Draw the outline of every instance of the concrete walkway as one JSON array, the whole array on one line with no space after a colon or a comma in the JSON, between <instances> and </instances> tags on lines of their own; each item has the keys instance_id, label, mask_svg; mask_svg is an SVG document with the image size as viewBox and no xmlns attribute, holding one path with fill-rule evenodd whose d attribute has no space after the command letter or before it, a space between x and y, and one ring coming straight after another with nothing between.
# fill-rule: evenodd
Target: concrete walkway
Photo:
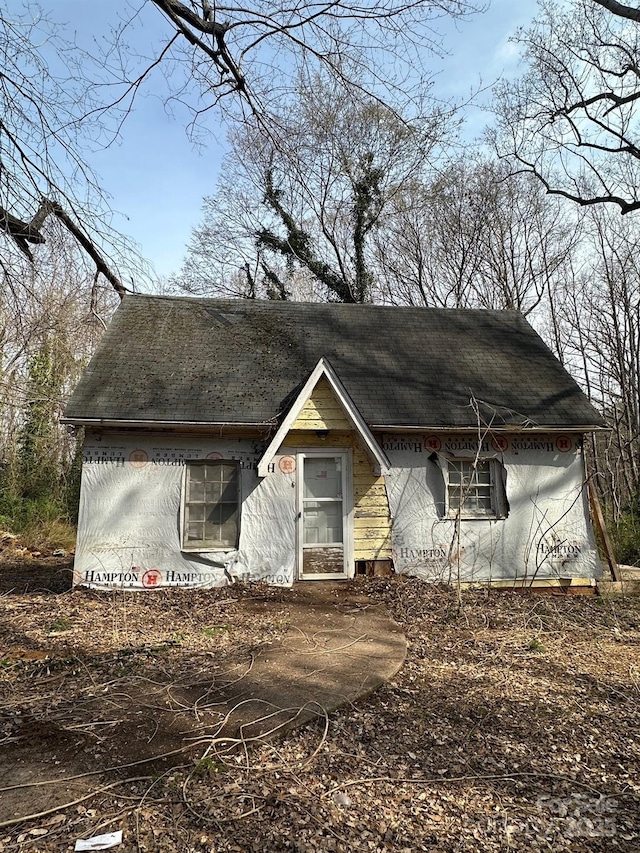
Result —
<instances>
[{"instance_id":1,"label":"concrete walkway","mask_svg":"<svg viewBox=\"0 0 640 853\"><path fill-rule=\"evenodd\" d=\"M0 821L64 806L103 784L112 784L114 773L102 774L106 767L136 766L124 772L145 774L155 770L163 770L188 760L190 743L199 754L210 737L214 753L219 748L226 753L226 738L267 738L312 720L325 721L329 712L362 699L395 675L406 656L406 639L399 626L390 619L384 605L361 594L354 583L302 583L279 594L243 600L247 612L272 613L274 619L288 618L289 629L281 641L257 649L251 667L205 685L175 684L119 679L115 693L93 699L99 711L108 699L118 720L108 730L108 755L94 755L95 741L91 735L79 732L77 726L65 727L65 720L22 720L19 736L6 743L0 756L0 777L4 786L18 786L0 795ZM89 725L92 718L92 703L83 699L83 711Z\"/></svg>"},{"instance_id":2,"label":"concrete walkway","mask_svg":"<svg viewBox=\"0 0 640 853\"><path fill-rule=\"evenodd\" d=\"M355 591L353 585L336 582L309 582L297 584L286 596L285 605L290 614L290 629L281 642L261 649L250 672L237 683L216 688L220 701L225 701L229 717L224 733L233 736L241 732L244 737L264 736L276 728L280 731L306 722L364 698L395 675L402 665L406 655L406 639L401 629L389 616L384 606ZM270 601L246 603L257 609L270 606Z\"/></svg>"}]
</instances>

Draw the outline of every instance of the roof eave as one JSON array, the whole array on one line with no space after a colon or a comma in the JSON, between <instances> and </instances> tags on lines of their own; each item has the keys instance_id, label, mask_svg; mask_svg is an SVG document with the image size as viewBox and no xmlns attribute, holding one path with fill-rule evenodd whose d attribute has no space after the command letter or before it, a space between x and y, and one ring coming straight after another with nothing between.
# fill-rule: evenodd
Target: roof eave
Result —
<instances>
[{"instance_id":1,"label":"roof eave","mask_svg":"<svg viewBox=\"0 0 640 853\"><path fill-rule=\"evenodd\" d=\"M511 433L520 432L524 433L541 432L551 433L560 432L578 432L582 433L593 432L611 432L611 426L575 424L567 425L549 425L539 424L526 426L518 425L486 426L471 425L465 426L439 425L435 426L427 424L421 425L391 424L371 424L370 429L376 432L388 432L392 431L405 432L442 432L453 433L460 432L477 434L479 430L483 432L498 433Z\"/></svg>"},{"instance_id":2,"label":"roof eave","mask_svg":"<svg viewBox=\"0 0 640 853\"><path fill-rule=\"evenodd\" d=\"M94 418L69 416L60 418L60 423L64 425L99 428L126 429L153 429L179 431L206 431L230 429L244 429L248 430L273 431L277 425L272 421L241 422L219 421L202 421L134 419L102 418Z\"/></svg>"},{"instance_id":3,"label":"roof eave","mask_svg":"<svg viewBox=\"0 0 640 853\"><path fill-rule=\"evenodd\" d=\"M276 426L273 420L233 422L229 421L178 421L139 419L95 418L70 416L61 418L60 423L64 425L104 428L135 428L144 429L155 428L160 429L205 431L213 429L246 429L273 430ZM611 432L611 427L600 425L586 424L564 425L560 426L539 424L529 426L513 425L493 426L488 431L505 433L522 432ZM477 433L479 426L465 426L443 425L374 424L369 427L370 431L381 432L397 431L402 432L424 432Z\"/></svg>"}]
</instances>

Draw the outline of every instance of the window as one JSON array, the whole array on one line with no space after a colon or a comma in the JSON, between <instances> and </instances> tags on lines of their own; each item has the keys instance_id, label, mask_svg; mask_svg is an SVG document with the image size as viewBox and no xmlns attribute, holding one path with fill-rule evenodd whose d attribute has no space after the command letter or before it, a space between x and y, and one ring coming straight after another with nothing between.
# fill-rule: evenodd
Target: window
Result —
<instances>
[{"instance_id":1,"label":"window","mask_svg":"<svg viewBox=\"0 0 640 853\"><path fill-rule=\"evenodd\" d=\"M182 546L184 550L220 549L237 547L239 527L239 506L240 490L239 463L232 461L195 461L187 462L184 492Z\"/></svg>"},{"instance_id":2,"label":"window","mask_svg":"<svg viewBox=\"0 0 640 853\"><path fill-rule=\"evenodd\" d=\"M476 518L505 516L506 505L501 474L501 467L496 460L465 460L456 459L448 461L447 513L449 517Z\"/></svg>"}]
</instances>

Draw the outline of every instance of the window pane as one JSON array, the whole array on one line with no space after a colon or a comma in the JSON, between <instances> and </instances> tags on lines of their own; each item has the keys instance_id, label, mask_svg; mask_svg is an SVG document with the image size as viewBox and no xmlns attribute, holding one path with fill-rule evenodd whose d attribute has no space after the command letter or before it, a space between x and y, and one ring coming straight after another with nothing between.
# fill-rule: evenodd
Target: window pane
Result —
<instances>
[{"instance_id":1,"label":"window pane","mask_svg":"<svg viewBox=\"0 0 640 853\"><path fill-rule=\"evenodd\" d=\"M235 503L237 500L237 482L234 478L234 480L226 483L221 486L221 492L219 498L222 502L230 502Z\"/></svg>"},{"instance_id":2,"label":"window pane","mask_svg":"<svg viewBox=\"0 0 640 853\"><path fill-rule=\"evenodd\" d=\"M218 482L211 482L207 481L204 492L206 502L210 504L215 503L220 500L222 488L223 488L222 484Z\"/></svg>"},{"instance_id":3,"label":"window pane","mask_svg":"<svg viewBox=\"0 0 640 853\"><path fill-rule=\"evenodd\" d=\"M450 512L454 514L458 512L471 516L475 515L484 516L495 515L496 511L494 500L493 467L490 460L478 460L475 466L472 461L457 460L449 462L449 483L448 496Z\"/></svg>"},{"instance_id":4,"label":"window pane","mask_svg":"<svg viewBox=\"0 0 640 853\"><path fill-rule=\"evenodd\" d=\"M196 481L190 480L189 487L189 502L196 501L204 501L205 497L205 489L203 481Z\"/></svg>"},{"instance_id":5,"label":"window pane","mask_svg":"<svg viewBox=\"0 0 640 853\"><path fill-rule=\"evenodd\" d=\"M237 463L217 461L202 463L188 463L187 478L186 503L184 513L185 522L184 541L198 547L225 547L232 548L237 546L239 513L239 467Z\"/></svg>"},{"instance_id":6,"label":"window pane","mask_svg":"<svg viewBox=\"0 0 640 853\"><path fill-rule=\"evenodd\" d=\"M237 507L236 503L220 503L218 507L219 513L219 522L223 524L236 517L237 513Z\"/></svg>"},{"instance_id":7,"label":"window pane","mask_svg":"<svg viewBox=\"0 0 640 853\"><path fill-rule=\"evenodd\" d=\"M191 541L198 541L202 539L203 535L203 525L198 523L189 523L187 526L187 538Z\"/></svg>"},{"instance_id":8,"label":"window pane","mask_svg":"<svg viewBox=\"0 0 640 853\"><path fill-rule=\"evenodd\" d=\"M205 518L205 508L204 504L190 504L188 508L188 516L189 522L204 522Z\"/></svg>"},{"instance_id":9,"label":"window pane","mask_svg":"<svg viewBox=\"0 0 640 853\"><path fill-rule=\"evenodd\" d=\"M304 459L304 498L342 498L342 461L340 457L309 457Z\"/></svg>"},{"instance_id":10,"label":"window pane","mask_svg":"<svg viewBox=\"0 0 640 853\"><path fill-rule=\"evenodd\" d=\"M211 464L207 465L207 479L222 483L235 481L237 478L237 473L238 469L236 463L220 463L216 465Z\"/></svg>"},{"instance_id":11,"label":"window pane","mask_svg":"<svg viewBox=\"0 0 640 853\"><path fill-rule=\"evenodd\" d=\"M342 516L342 501L325 501L321 502L305 501L303 525L305 544L334 543L343 541Z\"/></svg>"}]
</instances>

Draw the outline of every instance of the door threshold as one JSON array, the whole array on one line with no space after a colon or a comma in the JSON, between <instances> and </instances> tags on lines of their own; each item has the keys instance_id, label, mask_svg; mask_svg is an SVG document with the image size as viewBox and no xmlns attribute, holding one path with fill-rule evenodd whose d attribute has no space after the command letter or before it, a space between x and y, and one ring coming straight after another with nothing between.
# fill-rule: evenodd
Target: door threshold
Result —
<instances>
[{"instance_id":1,"label":"door threshold","mask_svg":"<svg viewBox=\"0 0 640 853\"><path fill-rule=\"evenodd\" d=\"M328 574L326 575L319 575L311 577L301 577L296 579L297 582L309 582L346 580L350 580L350 578L343 574Z\"/></svg>"}]
</instances>

